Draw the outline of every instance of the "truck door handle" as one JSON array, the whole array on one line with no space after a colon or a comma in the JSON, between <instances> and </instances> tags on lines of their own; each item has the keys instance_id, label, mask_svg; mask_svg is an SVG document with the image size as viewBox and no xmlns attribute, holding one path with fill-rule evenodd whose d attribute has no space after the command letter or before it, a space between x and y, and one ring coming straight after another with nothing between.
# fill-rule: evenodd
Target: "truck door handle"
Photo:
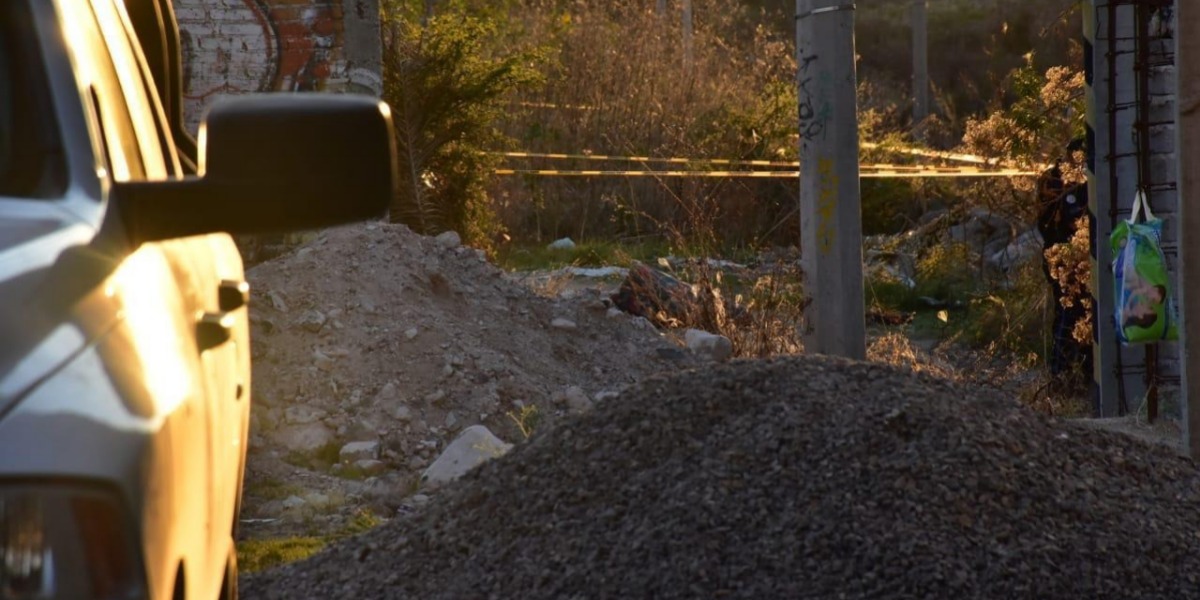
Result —
<instances>
[{"instance_id":1,"label":"truck door handle","mask_svg":"<svg viewBox=\"0 0 1200 600\"><path fill-rule=\"evenodd\" d=\"M228 280L222 280L219 285L219 307L222 312L232 312L247 305L249 301L250 288L248 283L244 281Z\"/></svg>"},{"instance_id":2,"label":"truck door handle","mask_svg":"<svg viewBox=\"0 0 1200 600\"><path fill-rule=\"evenodd\" d=\"M235 321L234 316L227 312L219 312L215 313L205 312L198 320L196 326L196 334L198 349L202 352L220 346L231 339Z\"/></svg>"}]
</instances>

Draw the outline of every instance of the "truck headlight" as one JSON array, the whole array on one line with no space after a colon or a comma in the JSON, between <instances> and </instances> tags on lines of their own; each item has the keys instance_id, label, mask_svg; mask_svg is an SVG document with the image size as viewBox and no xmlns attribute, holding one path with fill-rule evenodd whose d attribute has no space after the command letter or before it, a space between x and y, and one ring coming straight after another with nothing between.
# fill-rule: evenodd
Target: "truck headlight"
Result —
<instances>
[{"instance_id":1,"label":"truck headlight","mask_svg":"<svg viewBox=\"0 0 1200 600\"><path fill-rule=\"evenodd\" d=\"M46 600L75 599L131 600L145 598L143 570L130 519L116 495L99 488L50 485L0 484L0 600Z\"/></svg>"}]
</instances>

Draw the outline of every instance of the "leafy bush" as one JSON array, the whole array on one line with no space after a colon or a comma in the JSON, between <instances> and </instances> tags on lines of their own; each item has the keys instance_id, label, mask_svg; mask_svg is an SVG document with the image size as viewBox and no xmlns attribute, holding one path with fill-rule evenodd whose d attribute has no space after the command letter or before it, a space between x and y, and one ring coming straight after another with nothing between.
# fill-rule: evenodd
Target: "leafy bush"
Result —
<instances>
[{"instance_id":1,"label":"leafy bush","mask_svg":"<svg viewBox=\"0 0 1200 600\"><path fill-rule=\"evenodd\" d=\"M970 293L978 290L980 281L979 270L974 254L968 245L961 243L949 243L931 247L917 262L916 269L917 295L945 301L952 300L961 300Z\"/></svg>"},{"instance_id":2,"label":"leafy bush","mask_svg":"<svg viewBox=\"0 0 1200 600\"><path fill-rule=\"evenodd\" d=\"M539 73L530 66L539 58L535 50L520 50L493 57L488 51L487 40L496 33L492 25L461 13L438 14L423 24L405 18L402 3L392 3L387 20L384 56L384 98L391 105L396 126L397 147L400 163L399 191L391 207L391 221L405 223L419 233L433 234L456 229L469 244L487 248L500 230L485 189L497 159L485 152L504 146L507 139L494 127L505 109L502 98L512 90L539 82Z\"/></svg>"}]
</instances>

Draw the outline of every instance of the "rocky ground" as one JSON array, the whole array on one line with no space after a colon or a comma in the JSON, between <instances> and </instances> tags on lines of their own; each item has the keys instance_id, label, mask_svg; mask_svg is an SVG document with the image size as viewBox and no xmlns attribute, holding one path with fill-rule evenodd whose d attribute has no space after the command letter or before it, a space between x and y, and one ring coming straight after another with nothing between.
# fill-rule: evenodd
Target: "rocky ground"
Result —
<instances>
[{"instance_id":1,"label":"rocky ground","mask_svg":"<svg viewBox=\"0 0 1200 600\"><path fill-rule=\"evenodd\" d=\"M1194 465L1162 447L1036 414L997 394L883 365L807 357L728 364L649 379L581 415L569 417L450 485L427 508L336 545L308 560L242 580L246 598L947 598L1194 598L1200 588L1200 483Z\"/></svg>"},{"instance_id":2,"label":"rocky ground","mask_svg":"<svg viewBox=\"0 0 1200 600\"><path fill-rule=\"evenodd\" d=\"M252 268L247 274L253 290L252 333L254 404L241 535L252 537L336 531L362 510L386 519L424 500L420 476L462 429L483 424L507 443L521 441L525 429L548 427L568 413L581 412L650 374L695 366L699 359L643 320L612 309L597 286L566 286L544 278L535 283L543 294L485 261L479 252L460 245L453 233L435 239L417 235L402 226L376 223L324 231L299 248Z\"/></svg>"},{"instance_id":3,"label":"rocky ground","mask_svg":"<svg viewBox=\"0 0 1200 600\"><path fill-rule=\"evenodd\" d=\"M1037 416L1010 400L1036 382L1036 373L941 339L912 340L893 326L872 330L868 358L902 368L803 357L715 366L710 357L687 350L682 333L663 332L613 308L606 298L620 280L576 269L528 276L504 273L450 235L430 239L393 225L367 223L323 232L301 246L248 271L253 288L254 409L241 534L244 539L302 534L335 537L383 522L365 536L344 540L309 561L244 579L246 598L923 597L1186 597L1195 588L1198 490L1194 468L1163 447L1151 448L1128 437L1171 443L1179 430L1136 420L1060 422ZM516 449L457 480L442 485L447 461L455 475L478 460L502 455L512 442Z\"/></svg>"}]
</instances>

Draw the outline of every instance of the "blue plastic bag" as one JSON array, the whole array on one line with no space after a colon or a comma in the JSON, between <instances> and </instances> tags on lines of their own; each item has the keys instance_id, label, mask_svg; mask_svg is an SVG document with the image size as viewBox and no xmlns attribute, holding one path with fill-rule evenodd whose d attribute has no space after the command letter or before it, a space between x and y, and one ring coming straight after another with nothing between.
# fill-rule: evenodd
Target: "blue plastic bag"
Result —
<instances>
[{"instance_id":1,"label":"blue plastic bag","mask_svg":"<svg viewBox=\"0 0 1200 600\"><path fill-rule=\"evenodd\" d=\"M1125 344L1178 340L1178 320L1176 304L1172 296L1167 263L1161 247L1162 220L1153 215L1143 193L1139 190L1129 220L1119 223L1111 235L1110 242L1113 254L1114 290L1114 315L1118 339ZM1138 222L1144 211L1144 221Z\"/></svg>"}]
</instances>

